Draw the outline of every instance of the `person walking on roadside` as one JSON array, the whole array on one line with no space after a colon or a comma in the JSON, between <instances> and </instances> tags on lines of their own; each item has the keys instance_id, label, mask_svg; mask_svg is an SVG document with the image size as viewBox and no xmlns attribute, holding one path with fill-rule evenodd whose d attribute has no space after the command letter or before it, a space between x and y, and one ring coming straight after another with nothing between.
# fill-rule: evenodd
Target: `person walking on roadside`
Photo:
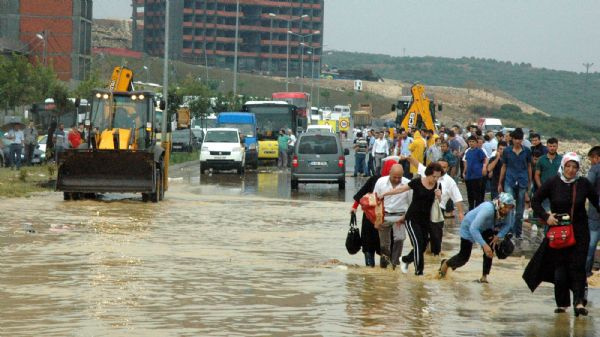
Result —
<instances>
[{"instance_id":1,"label":"person walking on roadside","mask_svg":"<svg viewBox=\"0 0 600 337\"><path fill-rule=\"evenodd\" d=\"M388 141L384 137L384 132L377 132L377 138L373 146L373 150L375 161L375 170L376 174L380 173L382 165L382 160L389 155L390 151Z\"/></svg>"},{"instance_id":2,"label":"person walking on roadside","mask_svg":"<svg viewBox=\"0 0 600 337\"><path fill-rule=\"evenodd\" d=\"M424 163L424 155L426 146L425 141L421 135L420 131L414 131L414 138L413 142L409 145L410 157L414 158L420 162L420 163ZM414 177L418 173L416 167L410 166L410 172Z\"/></svg>"},{"instance_id":3,"label":"person walking on roadside","mask_svg":"<svg viewBox=\"0 0 600 337\"><path fill-rule=\"evenodd\" d=\"M405 129L401 128L400 131L401 135L399 143L399 148L398 155L403 156L410 156L411 152L409 148L414 139L411 137ZM411 179L412 175L410 171L410 166L407 161L402 163L404 171L404 177Z\"/></svg>"},{"instance_id":4,"label":"person walking on roadside","mask_svg":"<svg viewBox=\"0 0 600 337\"><path fill-rule=\"evenodd\" d=\"M406 237L406 231L404 227L405 214L411 202L412 196L412 191L384 197L384 209L385 213L384 222L378 229L379 233L380 249L382 257L380 266L385 269L390 262L394 270L398 264L402 253L403 243ZM375 186L374 191L377 195L381 195L399 186L408 184L410 180L403 177L403 168L396 159L391 159L384 162L384 167L381 178L379 178Z\"/></svg>"},{"instance_id":5,"label":"person walking on roadside","mask_svg":"<svg viewBox=\"0 0 600 337\"><path fill-rule=\"evenodd\" d=\"M24 131L24 147L25 151L26 165L31 166L34 155L34 152L37 145L38 132L32 120L28 125L28 126Z\"/></svg>"},{"instance_id":6,"label":"person walking on roadside","mask_svg":"<svg viewBox=\"0 0 600 337\"><path fill-rule=\"evenodd\" d=\"M449 163L443 158L437 162L444 171L438 181L442 193L439 204L444 214L451 213L454 211L454 205L456 205L457 211L457 217L460 223L464 220L463 198L457 185L454 179L447 173L450 167ZM431 245L431 253L435 256L440 255L443 233L443 227L444 223L437 223L431 222L429 231L426 235L426 241L429 241ZM418 174L425 177L426 166L420 163L413 158L407 156L406 160L410 162L411 165L418 167Z\"/></svg>"},{"instance_id":7,"label":"person walking on roadside","mask_svg":"<svg viewBox=\"0 0 600 337\"><path fill-rule=\"evenodd\" d=\"M527 192L531 185L532 180L531 151L527 148L522 146L523 136L523 132L517 129L511 133L513 145L506 148L503 153L503 158L504 164L501 169L500 177L499 181L498 192L506 192L512 194L516 201L514 222L512 231L518 241L521 239L522 231L522 221L525 203L528 198Z\"/></svg>"},{"instance_id":8,"label":"person walking on roadside","mask_svg":"<svg viewBox=\"0 0 600 337\"><path fill-rule=\"evenodd\" d=\"M58 162L58 154L68 147L67 144L67 136L65 133L64 128L64 124L62 123L61 122L58 128L54 133L53 138L54 142L55 162Z\"/></svg>"},{"instance_id":9,"label":"person walking on roadside","mask_svg":"<svg viewBox=\"0 0 600 337\"><path fill-rule=\"evenodd\" d=\"M488 160L487 171L488 175L487 176L490 183L491 191L491 201L497 198L499 194L498 190L500 173L501 173L501 169L504 163L503 164L502 156L504 151L507 146L506 142L500 141L498 143L496 151L492 153L492 157Z\"/></svg>"},{"instance_id":10,"label":"person walking on roadside","mask_svg":"<svg viewBox=\"0 0 600 337\"><path fill-rule=\"evenodd\" d=\"M355 153L355 159L354 172L353 176L355 177L359 174L364 175L362 176L367 176L367 172L365 169L365 161L368 149L368 145L367 140L363 136L363 132L358 132L354 142L353 148Z\"/></svg>"},{"instance_id":11,"label":"person walking on roadside","mask_svg":"<svg viewBox=\"0 0 600 337\"><path fill-rule=\"evenodd\" d=\"M363 213L361 228L361 234L362 250L365 257L365 262L366 266L373 267L375 266L375 254L381 254L381 250L379 230L374 225L367 217L365 213ZM360 199L365 195L369 193L373 193L377 182L382 176L378 174L378 175L371 176L353 197L355 201L351 209L351 213L355 213L360 203ZM387 175L395 162L392 160L388 161L385 161L383 171L382 173ZM380 260L380 266L387 265L388 261L382 256ZM389 255L387 255L387 259L389 260Z\"/></svg>"},{"instance_id":12,"label":"person walking on roadside","mask_svg":"<svg viewBox=\"0 0 600 337\"><path fill-rule=\"evenodd\" d=\"M82 140L80 134L77 129L76 125L73 125L67 136L70 148L77 149L81 144Z\"/></svg>"},{"instance_id":13,"label":"person walking on roadside","mask_svg":"<svg viewBox=\"0 0 600 337\"><path fill-rule=\"evenodd\" d=\"M531 144L530 150L532 151L532 155L536 153L536 152L540 155L537 157L540 157L544 155L549 151L548 147L543 145L540 138L540 135L536 133L532 133L530 136L530 140Z\"/></svg>"},{"instance_id":14,"label":"person walking on roadside","mask_svg":"<svg viewBox=\"0 0 600 337\"><path fill-rule=\"evenodd\" d=\"M424 265L424 256L426 241L425 235L429 232L429 228L431 221L431 209L435 198L441 199L441 191L438 187L438 181L442 174L442 167L437 163L430 163L425 170L425 176L416 178L412 180L406 185L402 185L382 194L381 197L403 193L412 190L413 194L411 203L405 216L405 225L413 248L409 254L403 256L401 260L401 271L407 274L409 263L414 263L415 269L415 275L423 275Z\"/></svg>"},{"instance_id":15,"label":"person walking on roadside","mask_svg":"<svg viewBox=\"0 0 600 337\"><path fill-rule=\"evenodd\" d=\"M287 134L289 138L287 150L288 158L288 167L292 166L291 165L291 160L289 160L293 155L295 146L297 139L295 135L293 133L292 129L287 129Z\"/></svg>"},{"instance_id":16,"label":"person walking on roadside","mask_svg":"<svg viewBox=\"0 0 600 337\"><path fill-rule=\"evenodd\" d=\"M24 142L24 134L21 128L20 124L15 124L15 126L8 131L6 138L10 140L9 156L11 165L11 169L15 169L19 170L21 166L21 158Z\"/></svg>"},{"instance_id":17,"label":"person walking on roadside","mask_svg":"<svg viewBox=\"0 0 600 337\"><path fill-rule=\"evenodd\" d=\"M538 160L535 166L534 180L536 188L536 190L540 188L544 182L545 182L558 174L562 157L561 155L557 153L558 149L558 140L555 138L550 138L547 142L547 153L541 156ZM532 137L532 147L533 151L537 151L538 154L543 152L540 148L541 143L536 144L539 139L539 135L535 134ZM547 212L550 210L550 201L547 199L542 203Z\"/></svg>"},{"instance_id":18,"label":"person walking on roadside","mask_svg":"<svg viewBox=\"0 0 600 337\"><path fill-rule=\"evenodd\" d=\"M586 276L586 261L590 240L590 234L587 213L585 209L586 201L600 213L599 197L594 187L587 178L579 176L581 161L580 157L574 152L563 154L559 174L544 182L533 197L532 206L536 216L543 219L548 226L558 225L563 215L569 214L569 221L572 225L575 244L571 246L562 248L552 248L549 243L549 239L545 237L526 267L523 278L532 292L543 282L554 283L554 291L556 306L555 313L564 313L571 303L569 292L573 291L574 316L587 315L585 294ZM550 199L550 211L545 210L542 204L545 199Z\"/></svg>"},{"instance_id":19,"label":"person walking on roadside","mask_svg":"<svg viewBox=\"0 0 600 337\"><path fill-rule=\"evenodd\" d=\"M600 214L595 207L589 206L588 209L588 213L590 237L590 242L586 262L586 273L588 277L592 275L592 271L597 245L600 240ZM594 146L588 153L588 157L592 165L588 173L587 178L590 182L597 193L600 195L600 146Z\"/></svg>"},{"instance_id":20,"label":"person walking on roadside","mask_svg":"<svg viewBox=\"0 0 600 337\"><path fill-rule=\"evenodd\" d=\"M375 168L374 147L375 141L377 137L376 136L375 132L372 128L368 133L367 139L368 145L368 151L366 159L367 172L369 176L371 176L376 175Z\"/></svg>"},{"instance_id":21,"label":"person walking on roadside","mask_svg":"<svg viewBox=\"0 0 600 337\"><path fill-rule=\"evenodd\" d=\"M283 169L287 168L288 156L288 152L289 136L286 134L284 129L281 129L279 133L278 140L278 147L279 151L278 162L278 167L279 169Z\"/></svg>"},{"instance_id":22,"label":"person walking on roadside","mask_svg":"<svg viewBox=\"0 0 600 337\"><path fill-rule=\"evenodd\" d=\"M48 162L52 160L54 157L55 148L54 137L57 128L57 124L56 121L52 121L47 132L46 143L46 153L45 157Z\"/></svg>"},{"instance_id":23,"label":"person walking on roadside","mask_svg":"<svg viewBox=\"0 0 600 337\"><path fill-rule=\"evenodd\" d=\"M501 193L497 199L483 203L467 213L460 227L460 248L459 252L448 260L444 259L441 262L439 272L440 277L444 278L449 267L454 270L464 265L469 261L474 243L480 244L484 252L483 257L483 269L482 276L479 280L480 283L488 283L487 277L491 270L495 247L507 234L511 227L511 221L505 221L514 214L515 201L512 195L505 193ZM500 222L502 222L501 226L496 225Z\"/></svg>"},{"instance_id":24,"label":"person walking on roadside","mask_svg":"<svg viewBox=\"0 0 600 337\"><path fill-rule=\"evenodd\" d=\"M467 195L469 206L469 210L472 210L482 203L484 194L483 191L484 188L483 177L487 175L487 157L484 151L478 147L477 138L474 136L470 136L468 140L469 148L465 154L465 158L464 163L465 171L463 175L467 190Z\"/></svg>"}]
</instances>

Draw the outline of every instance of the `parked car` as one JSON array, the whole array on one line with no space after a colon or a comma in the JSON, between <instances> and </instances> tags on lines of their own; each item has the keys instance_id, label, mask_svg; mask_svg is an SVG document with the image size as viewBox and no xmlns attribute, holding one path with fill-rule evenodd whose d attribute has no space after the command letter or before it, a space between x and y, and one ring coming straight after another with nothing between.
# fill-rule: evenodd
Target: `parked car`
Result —
<instances>
[{"instance_id":1,"label":"parked car","mask_svg":"<svg viewBox=\"0 0 600 337\"><path fill-rule=\"evenodd\" d=\"M172 131L172 152L191 152L195 149L197 149L200 147L202 134L202 129L186 129L180 129Z\"/></svg>"},{"instance_id":2,"label":"parked car","mask_svg":"<svg viewBox=\"0 0 600 337\"><path fill-rule=\"evenodd\" d=\"M349 149L343 149L340 139L336 134L327 132L316 132L314 133L307 133L300 135L296 144L292 158L291 173L291 189L298 189L299 183L324 183L333 184L337 183L340 190L345 189L345 155L349 154Z\"/></svg>"},{"instance_id":3,"label":"parked car","mask_svg":"<svg viewBox=\"0 0 600 337\"><path fill-rule=\"evenodd\" d=\"M200 156L201 170L207 169L224 170L236 169L239 175L244 171L245 159L245 152L239 132L237 128L212 128L207 129L201 149Z\"/></svg>"}]
</instances>

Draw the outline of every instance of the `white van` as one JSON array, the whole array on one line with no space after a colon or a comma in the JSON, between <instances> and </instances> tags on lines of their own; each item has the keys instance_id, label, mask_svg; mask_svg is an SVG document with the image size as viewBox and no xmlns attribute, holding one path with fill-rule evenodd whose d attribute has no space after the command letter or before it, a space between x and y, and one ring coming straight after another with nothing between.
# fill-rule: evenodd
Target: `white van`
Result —
<instances>
[{"instance_id":1,"label":"white van","mask_svg":"<svg viewBox=\"0 0 600 337\"><path fill-rule=\"evenodd\" d=\"M237 128L209 128L205 134L201 149L200 156L201 169L230 170L235 168L240 175L244 170L245 160L245 151Z\"/></svg>"},{"instance_id":2,"label":"white van","mask_svg":"<svg viewBox=\"0 0 600 337\"><path fill-rule=\"evenodd\" d=\"M503 126L501 120L497 118L480 118L478 124L479 128L484 132L491 131L499 131L503 129Z\"/></svg>"}]
</instances>

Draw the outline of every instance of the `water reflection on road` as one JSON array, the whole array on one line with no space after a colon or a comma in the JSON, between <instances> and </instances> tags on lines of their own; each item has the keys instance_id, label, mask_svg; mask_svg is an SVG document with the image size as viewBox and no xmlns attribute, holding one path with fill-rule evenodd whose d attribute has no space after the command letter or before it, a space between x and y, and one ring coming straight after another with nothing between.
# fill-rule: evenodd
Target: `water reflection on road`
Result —
<instances>
[{"instance_id":1,"label":"water reflection on road","mask_svg":"<svg viewBox=\"0 0 600 337\"><path fill-rule=\"evenodd\" d=\"M336 186L309 185L291 194L288 174L269 172L248 172L243 179L234 174L197 175L186 169L172 171L171 187L164 203L141 203L139 197L110 196L98 201L63 202L60 194L50 193L25 199L2 200L3 224L0 228L1 265L0 280L0 336L106 336L295 335L354 336L359 335L430 336L591 336L596 334L600 296L595 289L590 292L590 317L574 319L572 314L553 315L552 287L544 286L532 296L520 277L527 260L519 256L494 263L489 285L476 283L481 270L481 253L476 249L469 264L442 281L435 278L439 258L427 256L425 276L421 278L397 271L364 268L360 254L349 257L344 248L349 202L356 186L348 181L347 191L339 192ZM449 223L446 227L444 248L446 256L457 251L457 227ZM27 221L36 232L29 233L23 229Z\"/></svg>"}]
</instances>

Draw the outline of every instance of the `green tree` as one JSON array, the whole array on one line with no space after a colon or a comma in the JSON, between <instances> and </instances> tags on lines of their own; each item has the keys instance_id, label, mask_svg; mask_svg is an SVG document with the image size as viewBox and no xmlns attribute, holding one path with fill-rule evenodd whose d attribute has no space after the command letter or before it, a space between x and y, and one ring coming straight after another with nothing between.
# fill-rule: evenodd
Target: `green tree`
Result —
<instances>
[{"instance_id":1,"label":"green tree","mask_svg":"<svg viewBox=\"0 0 600 337\"><path fill-rule=\"evenodd\" d=\"M97 69L96 71L91 72L89 78L79 83L78 87L74 90L73 94L77 97L84 98L90 100L93 95L93 90L96 89L105 87L105 83L100 80L100 75Z\"/></svg>"},{"instance_id":2,"label":"green tree","mask_svg":"<svg viewBox=\"0 0 600 337\"><path fill-rule=\"evenodd\" d=\"M328 104L329 106L329 99L331 95L330 91L328 90L321 90L320 92L320 96L324 98L327 106Z\"/></svg>"}]
</instances>

